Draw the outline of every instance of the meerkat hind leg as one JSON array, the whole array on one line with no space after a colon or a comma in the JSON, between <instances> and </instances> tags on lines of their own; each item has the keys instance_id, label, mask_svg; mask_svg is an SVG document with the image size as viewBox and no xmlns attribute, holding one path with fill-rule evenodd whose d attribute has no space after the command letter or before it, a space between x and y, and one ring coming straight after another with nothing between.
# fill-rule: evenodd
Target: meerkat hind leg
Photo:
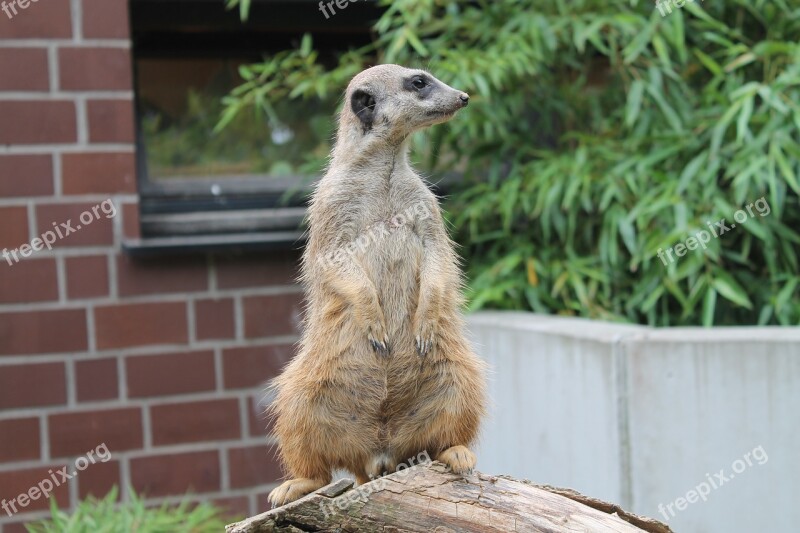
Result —
<instances>
[{"instance_id":1,"label":"meerkat hind leg","mask_svg":"<svg viewBox=\"0 0 800 533\"><path fill-rule=\"evenodd\" d=\"M447 465L455 473L461 475L471 473L477 462L475 454L463 445L456 445L445 450L437 456L437 460Z\"/></svg>"},{"instance_id":2,"label":"meerkat hind leg","mask_svg":"<svg viewBox=\"0 0 800 533\"><path fill-rule=\"evenodd\" d=\"M362 485L371 481L372 479L364 472L358 472L360 473L355 473L355 474L357 485Z\"/></svg>"},{"instance_id":3,"label":"meerkat hind leg","mask_svg":"<svg viewBox=\"0 0 800 533\"><path fill-rule=\"evenodd\" d=\"M269 500L273 507L281 506L296 500L321 488L328 484L330 480L303 478L294 478L286 481L269 493Z\"/></svg>"}]
</instances>

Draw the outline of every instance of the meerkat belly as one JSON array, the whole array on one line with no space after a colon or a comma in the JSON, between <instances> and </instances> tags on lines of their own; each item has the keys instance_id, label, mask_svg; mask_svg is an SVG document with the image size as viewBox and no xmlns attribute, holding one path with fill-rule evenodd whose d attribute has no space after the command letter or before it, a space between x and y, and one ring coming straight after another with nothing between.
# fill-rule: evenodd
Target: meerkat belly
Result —
<instances>
[{"instance_id":1,"label":"meerkat belly","mask_svg":"<svg viewBox=\"0 0 800 533\"><path fill-rule=\"evenodd\" d=\"M391 343L399 349L409 341L411 333L411 323L419 296L419 272L423 249L419 238L408 226L390 227L384 231L383 236L364 251L362 261L369 266L367 270L376 289L384 315Z\"/></svg>"},{"instance_id":2,"label":"meerkat belly","mask_svg":"<svg viewBox=\"0 0 800 533\"><path fill-rule=\"evenodd\" d=\"M396 429L400 420L404 415L404 407L413 397L419 358L415 350L412 324L419 296L419 273L423 251L421 240L409 226L390 227L384 230L381 238L365 249L360 259L375 286L385 318L389 337L390 353L388 357L379 360L382 366L381 374L385 381L385 390L379 406L376 420L378 435L373 452L367 459L364 468L369 476L379 475L387 471L391 472L399 461L405 458L396 457L398 452L393 445Z\"/></svg>"}]
</instances>

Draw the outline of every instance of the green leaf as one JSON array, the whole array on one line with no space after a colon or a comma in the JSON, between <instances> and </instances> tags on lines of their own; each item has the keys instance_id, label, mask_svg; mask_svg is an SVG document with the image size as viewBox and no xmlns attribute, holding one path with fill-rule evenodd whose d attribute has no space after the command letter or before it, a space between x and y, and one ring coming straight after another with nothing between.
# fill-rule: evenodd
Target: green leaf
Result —
<instances>
[{"instance_id":1,"label":"green leaf","mask_svg":"<svg viewBox=\"0 0 800 533\"><path fill-rule=\"evenodd\" d=\"M701 62L710 72L716 76L724 74L723 68L715 61L711 57L700 50L695 48L693 52L698 58Z\"/></svg>"},{"instance_id":2,"label":"green leaf","mask_svg":"<svg viewBox=\"0 0 800 533\"><path fill-rule=\"evenodd\" d=\"M722 143L723 137L733 118L739 111L745 101L741 99L733 103L733 104L724 114L713 130L712 134L710 150L711 150L711 157L717 157L720 147Z\"/></svg>"},{"instance_id":3,"label":"green leaf","mask_svg":"<svg viewBox=\"0 0 800 533\"><path fill-rule=\"evenodd\" d=\"M717 293L712 287L709 287L705 293L702 316L702 323L704 327L713 327L716 307Z\"/></svg>"},{"instance_id":4,"label":"green leaf","mask_svg":"<svg viewBox=\"0 0 800 533\"><path fill-rule=\"evenodd\" d=\"M406 31L406 36L409 43L416 52L422 57L426 57L430 55L430 51L428 49L410 29Z\"/></svg>"},{"instance_id":5,"label":"green leaf","mask_svg":"<svg viewBox=\"0 0 800 533\"><path fill-rule=\"evenodd\" d=\"M640 80L636 80L632 82L627 101L625 124L629 127L635 123L641 109L643 95L645 87L644 83Z\"/></svg>"},{"instance_id":6,"label":"green leaf","mask_svg":"<svg viewBox=\"0 0 800 533\"><path fill-rule=\"evenodd\" d=\"M302 57L307 57L312 53L313 39L310 33L305 33L302 38L300 50Z\"/></svg>"},{"instance_id":7,"label":"green leaf","mask_svg":"<svg viewBox=\"0 0 800 533\"><path fill-rule=\"evenodd\" d=\"M628 217L623 216L618 220L620 234L622 237L627 249L631 254L635 254L637 250L636 235L634 227Z\"/></svg>"},{"instance_id":8,"label":"green leaf","mask_svg":"<svg viewBox=\"0 0 800 533\"><path fill-rule=\"evenodd\" d=\"M780 291L775 299L775 303L774 308L776 313L780 314L788 304L797 288L800 278L795 277L786 283L786 284Z\"/></svg>"},{"instance_id":9,"label":"green leaf","mask_svg":"<svg viewBox=\"0 0 800 533\"><path fill-rule=\"evenodd\" d=\"M681 193L688 188L691 182L697 174L700 168L707 160L708 152L703 151L688 163L682 172L678 180L677 193Z\"/></svg>"},{"instance_id":10,"label":"green leaf","mask_svg":"<svg viewBox=\"0 0 800 533\"><path fill-rule=\"evenodd\" d=\"M774 159L784 178L791 188L800 196L800 184L791 165L784 155L778 144L773 143L770 148L770 154Z\"/></svg>"},{"instance_id":11,"label":"green leaf","mask_svg":"<svg viewBox=\"0 0 800 533\"><path fill-rule=\"evenodd\" d=\"M743 54L727 65L726 65L724 69L726 73L730 73L739 68L746 65L751 63L757 59L757 56L751 52Z\"/></svg>"},{"instance_id":12,"label":"green leaf","mask_svg":"<svg viewBox=\"0 0 800 533\"><path fill-rule=\"evenodd\" d=\"M664 68L671 69L672 67L667 46L664 40L660 35L657 34L653 36L652 43L653 47Z\"/></svg>"},{"instance_id":13,"label":"green leaf","mask_svg":"<svg viewBox=\"0 0 800 533\"><path fill-rule=\"evenodd\" d=\"M728 274L723 271L718 271L712 281L712 285L717 292L730 301L738 305L752 310L752 303L748 297L746 291Z\"/></svg>"},{"instance_id":14,"label":"green leaf","mask_svg":"<svg viewBox=\"0 0 800 533\"><path fill-rule=\"evenodd\" d=\"M737 120L737 142L742 142L750 131L748 127L750 119L752 115L754 104L754 96L744 97L744 102L741 107L741 111Z\"/></svg>"}]
</instances>

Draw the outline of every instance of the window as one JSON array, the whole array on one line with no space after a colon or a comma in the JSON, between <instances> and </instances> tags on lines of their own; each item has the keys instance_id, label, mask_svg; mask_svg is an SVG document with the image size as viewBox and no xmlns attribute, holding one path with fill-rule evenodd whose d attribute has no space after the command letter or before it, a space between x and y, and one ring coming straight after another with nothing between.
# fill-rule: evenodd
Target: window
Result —
<instances>
[{"instance_id":1,"label":"window","mask_svg":"<svg viewBox=\"0 0 800 533\"><path fill-rule=\"evenodd\" d=\"M130 0L136 87L137 143L141 216L143 241L129 250L142 253L172 247L207 250L234 245L243 248L282 247L295 244L302 233L300 228L310 183L319 176L321 166L330 149L337 99L325 102L288 102L268 118L262 113L242 114L219 134L212 133L222 111L221 97L240 84L239 67L284 49L297 47L303 34L310 31L318 48L327 51L323 61L334 61L337 52L369 42L369 27L381 13L373 1L357 2L327 20L319 11L318 2L304 0L284 1L254 0L249 19L243 23L236 11L225 11L223 0Z\"/></svg>"}]
</instances>

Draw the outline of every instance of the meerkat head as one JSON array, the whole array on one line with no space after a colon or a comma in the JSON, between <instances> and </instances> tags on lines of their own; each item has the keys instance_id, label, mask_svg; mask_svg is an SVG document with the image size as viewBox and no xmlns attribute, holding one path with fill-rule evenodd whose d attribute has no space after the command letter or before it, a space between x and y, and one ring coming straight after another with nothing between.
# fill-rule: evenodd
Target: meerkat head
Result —
<instances>
[{"instance_id":1,"label":"meerkat head","mask_svg":"<svg viewBox=\"0 0 800 533\"><path fill-rule=\"evenodd\" d=\"M355 76L348 86L345 104L341 118L342 126L349 130L356 130L360 135L401 140L417 130L449 120L459 110L468 105L469 95L445 84L426 71L406 68L396 65L380 65L365 70Z\"/></svg>"}]
</instances>

